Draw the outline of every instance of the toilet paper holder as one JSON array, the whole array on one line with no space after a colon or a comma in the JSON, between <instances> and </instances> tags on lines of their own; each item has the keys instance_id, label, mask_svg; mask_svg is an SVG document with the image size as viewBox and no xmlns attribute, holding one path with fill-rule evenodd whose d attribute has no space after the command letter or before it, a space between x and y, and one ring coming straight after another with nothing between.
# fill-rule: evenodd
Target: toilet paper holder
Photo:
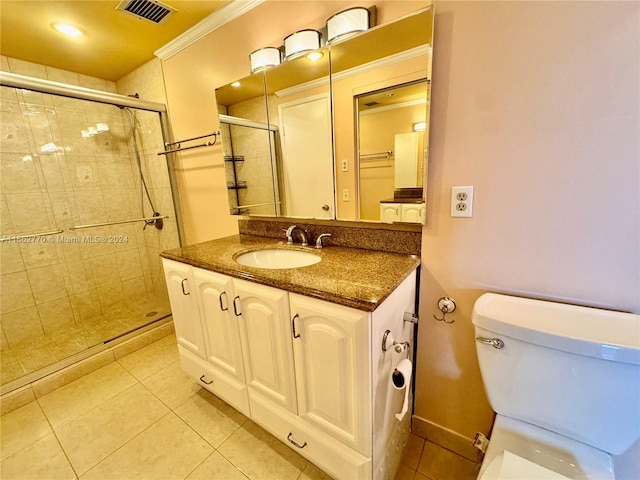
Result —
<instances>
[{"instance_id":1,"label":"toilet paper holder","mask_svg":"<svg viewBox=\"0 0 640 480\"><path fill-rule=\"evenodd\" d=\"M383 334L382 343L382 351L386 352L392 348L397 352L395 353L401 353L401 352L410 348L410 344L408 341L402 342L397 342L393 337L390 330L387 329Z\"/></svg>"}]
</instances>

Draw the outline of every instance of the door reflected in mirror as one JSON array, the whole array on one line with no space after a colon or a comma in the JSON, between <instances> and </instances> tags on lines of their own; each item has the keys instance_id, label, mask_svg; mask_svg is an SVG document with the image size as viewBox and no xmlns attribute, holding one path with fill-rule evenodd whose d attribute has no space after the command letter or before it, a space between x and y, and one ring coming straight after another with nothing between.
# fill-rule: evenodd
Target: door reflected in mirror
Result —
<instances>
[{"instance_id":1,"label":"door reflected in mirror","mask_svg":"<svg viewBox=\"0 0 640 480\"><path fill-rule=\"evenodd\" d=\"M394 222L421 223L424 213L423 185L425 174L427 148L425 134L426 128L428 79L418 81L365 94L356 97L356 106L358 113L358 160L359 219L363 221L394 223Z\"/></svg>"}]
</instances>

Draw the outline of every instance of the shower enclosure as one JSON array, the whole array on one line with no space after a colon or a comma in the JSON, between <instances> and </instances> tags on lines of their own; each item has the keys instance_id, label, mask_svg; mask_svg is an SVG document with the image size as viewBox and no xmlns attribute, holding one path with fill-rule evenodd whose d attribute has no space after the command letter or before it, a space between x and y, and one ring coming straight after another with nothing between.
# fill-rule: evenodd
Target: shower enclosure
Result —
<instances>
[{"instance_id":1,"label":"shower enclosure","mask_svg":"<svg viewBox=\"0 0 640 480\"><path fill-rule=\"evenodd\" d=\"M160 251L180 245L179 224L174 206L173 179L166 157L157 154L164 150L166 123L165 105L99 91L84 89L1 72L1 158L0 267L1 381L3 393L57 369L155 322L167 321L170 311L159 256Z\"/></svg>"}]
</instances>

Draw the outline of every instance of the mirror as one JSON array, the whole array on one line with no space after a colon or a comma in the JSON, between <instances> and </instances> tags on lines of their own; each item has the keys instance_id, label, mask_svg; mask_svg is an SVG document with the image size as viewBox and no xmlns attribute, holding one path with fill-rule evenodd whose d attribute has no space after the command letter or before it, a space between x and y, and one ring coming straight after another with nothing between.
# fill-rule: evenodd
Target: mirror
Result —
<instances>
[{"instance_id":1,"label":"mirror","mask_svg":"<svg viewBox=\"0 0 640 480\"><path fill-rule=\"evenodd\" d=\"M426 154L425 139L428 79L422 79L415 82L357 96L358 179L359 199L359 219L363 221L382 221L388 223L400 222L409 223L422 223L424 213L423 184L426 172Z\"/></svg>"},{"instance_id":2,"label":"mirror","mask_svg":"<svg viewBox=\"0 0 640 480\"><path fill-rule=\"evenodd\" d=\"M277 128L269 125L264 96L264 80L261 75L253 75L239 81L240 86L228 85L215 90L218 108L230 212L233 214L280 215L280 195L277 171L277 157L275 149L277 142Z\"/></svg>"},{"instance_id":3,"label":"mirror","mask_svg":"<svg viewBox=\"0 0 640 480\"><path fill-rule=\"evenodd\" d=\"M433 17L432 8L426 8L394 21L338 41L321 49L322 57L314 62L301 56L240 80L239 88L228 84L215 90L221 116L224 156L245 158L228 161L228 185L239 187L229 193L231 212L241 214L348 220L424 223L424 198L423 185L428 147L429 89ZM377 144L366 144L378 134L371 133L376 115L366 104L390 93L399 101L388 102L387 108L398 114L411 110L401 127L385 131L386 143L379 152ZM388 152L388 157L371 162L364 154ZM384 176L384 189L376 188L371 176ZM426 129L413 133L413 123L425 122ZM262 161L247 160L247 153L253 151ZM381 160L384 166L370 168ZM403 174L405 163L410 173ZM409 90L414 98L406 100ZM242 123L251 127L239 127L236 123ZM249 193L254 185L255 194Z\"/></svg>"}]
</instances>

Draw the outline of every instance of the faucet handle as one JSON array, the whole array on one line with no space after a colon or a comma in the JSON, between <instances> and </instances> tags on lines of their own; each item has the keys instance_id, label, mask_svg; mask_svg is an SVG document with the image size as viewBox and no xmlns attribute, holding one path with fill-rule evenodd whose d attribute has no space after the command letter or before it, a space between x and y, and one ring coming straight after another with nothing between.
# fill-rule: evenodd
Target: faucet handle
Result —
<instances>
[{"instance_id":1,"label":"faucet handle","mask_svg":"<svg viewBox=\"0 0 640 480\"><path fill-rule=\"evenodd\" d=\"M328 233L324 233L319 235L316 240L315 247L316 248L320 249L323 248L323 244L322 239L325 237L329 237L332 235Z\"/></svg>"}]
</instances>

